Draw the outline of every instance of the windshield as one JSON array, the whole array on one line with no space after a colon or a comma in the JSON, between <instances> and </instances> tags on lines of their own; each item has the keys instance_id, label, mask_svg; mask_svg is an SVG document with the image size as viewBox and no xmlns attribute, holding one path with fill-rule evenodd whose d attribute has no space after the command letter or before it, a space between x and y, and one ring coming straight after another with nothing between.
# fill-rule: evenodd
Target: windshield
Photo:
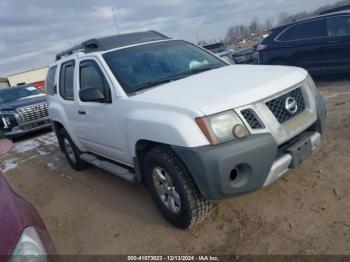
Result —
<instances>
[{"instance_id":1,"label":"windshield","mask_svg":"<svg viewBox=\"0 0 350 262\"><path fill-rule=\"evenodd\" d=\"M21 88L15 87L6 89L1 90L0 88L0 104L7 103L32 97L41 96L45 95L41 90L35 87L23 87Z\"/></svg>"},{"instance_id":2,"label":"windshield","mask_svg":"<svg viewBox=\"0 0 350 262\"><path fill-rule=\"evenodd\" d=\"M133 93L168 82L173 81L195 74L209 70L227 65L226 63L202 49L184 41L168 41L142 45L109 52L103 55L107 63L115 76L127 94Z\"/></svg>"}]
</instances>

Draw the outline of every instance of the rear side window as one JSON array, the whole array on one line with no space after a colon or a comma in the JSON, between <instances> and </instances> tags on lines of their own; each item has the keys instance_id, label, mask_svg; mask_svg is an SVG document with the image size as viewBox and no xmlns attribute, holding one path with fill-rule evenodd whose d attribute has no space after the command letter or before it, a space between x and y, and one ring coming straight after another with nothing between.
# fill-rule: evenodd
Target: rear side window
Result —
<instances>
[{"instance_id":1,"label":"rear side window","mask_svg":"<svg viewBox=\"0 0 350 262\"><path fill-rule=\"evenodd\" d=\"M322 19L318 20L306 22L292 26L289 28L279 36L277 40L282 41L289 41L304 40L320 38L327 37L327 24L325 19Z\"/></svg>"},{"instance_id":2,"label":"rear side window","mask_svg":"<svg viewBox=\"0 0 350 262\"><path fill-rule=\"evenodd\" d=\"M340 16L336 17L328 18L328 35L331 37L336 37L350 35L350 16Z\"/></svg>"},{"instance_id":3,"label":"rear side window","mask_svg":"<svg viewBox=\"0 0 350 262\"><path fill-rule=\"evenodd\" d=\"M75 62L73 61L62 63L60 75L60 80L59 84L60 94L64 100L74 100L74 70Z\"/></svg>"},{"instance_id":4,"label":"rear side window","mask_svg":"<svg viewBox=\"0 0 350 262\"><path fill-rule=\"evenodd\" d=\"M50 68L47 75L46 84L45 82L45 87L47 94L51 95L56 94L57 90L56 89L55 80L57 68L57 66L54 66Z\"/></svg>"}]
</instances>

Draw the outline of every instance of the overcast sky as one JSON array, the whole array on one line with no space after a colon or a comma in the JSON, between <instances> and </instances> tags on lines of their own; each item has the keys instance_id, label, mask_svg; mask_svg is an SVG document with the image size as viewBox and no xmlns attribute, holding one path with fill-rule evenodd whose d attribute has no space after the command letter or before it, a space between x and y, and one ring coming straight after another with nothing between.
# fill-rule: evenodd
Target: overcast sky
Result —
<instances>
[{"instance_id":1,"label":"overcast sky","mask_svg":"<svg viewBox=\"0 0 350 262\"><path fill-rule=\"evenodd\" d=\"M53 62L54 56L57 52L92 37L115 34L117 32L113 12L116 18L118 31L122 33L152 29L158 30L172 37L184 39L195 42L197 33L201 39L222 38L226 33L227 28L232 25L241 23L245 24L255 17L262 21L269 17L276 18L280 12L284 11L292 13L302 11L311 11L323 5L336 2L335 0L201 0L65 0L0 0L0 77L38 67L45 66Z\"/></svg>"}]
</instances>

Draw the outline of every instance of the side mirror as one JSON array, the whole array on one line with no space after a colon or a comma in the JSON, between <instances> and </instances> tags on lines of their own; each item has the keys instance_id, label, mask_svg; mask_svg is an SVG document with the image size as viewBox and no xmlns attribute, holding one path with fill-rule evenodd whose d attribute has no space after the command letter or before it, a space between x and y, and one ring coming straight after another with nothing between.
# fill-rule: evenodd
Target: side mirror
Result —
<instances>
[{"instance_id":1,"label":"side mirror","mask_svg":"<svg viewBox=\"0 0 350 262\"><path fill-rule=\"evenodd\" d=\"M79 91L79 96L81 101L86 102L99 102L101 103L106 102L106 98L104 94L101 90L102 89L98 88L92 87L94 88L86 88Z\"/></svg>"}]
</instances>

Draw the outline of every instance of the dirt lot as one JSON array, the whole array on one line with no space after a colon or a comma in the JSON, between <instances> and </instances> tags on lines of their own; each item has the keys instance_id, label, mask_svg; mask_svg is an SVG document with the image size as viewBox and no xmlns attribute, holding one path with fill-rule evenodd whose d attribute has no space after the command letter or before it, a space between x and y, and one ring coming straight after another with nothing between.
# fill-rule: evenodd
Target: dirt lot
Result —
<instances>
[{"instance_id":1,"label":"dirt lot","mask_svg":"<svg viewBox=\"0 0 350 262\"><path fill-rule=\"evenodd\" d=\"M72 170L59 150L54 135L50 133L42 134L17 141L14 150L1 158L2 167L11 183L34 204L45 221L59 252L65 254L188 254L196 253L227 254L350 254L350 78L342 79L319 80L318 85L320 90L327 99L328 110L327 131L322 147L297 170L290 173L269 187L243 197L218 202L213 213L207 221L188 231L180 231L167 224L158 212L146 190L141 190L117 177L95 168L82 172L76 172Z\"/></svg>"}]
</instances>

